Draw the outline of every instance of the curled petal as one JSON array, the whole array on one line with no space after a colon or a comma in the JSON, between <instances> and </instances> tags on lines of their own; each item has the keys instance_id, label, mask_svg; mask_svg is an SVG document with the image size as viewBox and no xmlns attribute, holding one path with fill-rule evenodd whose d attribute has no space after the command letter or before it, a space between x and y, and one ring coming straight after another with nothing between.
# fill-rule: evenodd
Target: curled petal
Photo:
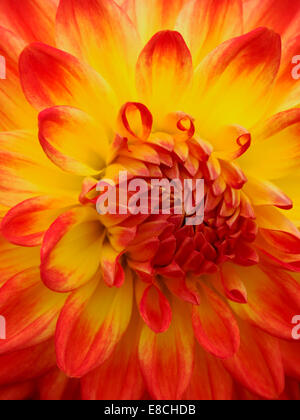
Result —
<instances>
[{"instance_id":1,"label":"curled petal","mask_svg":"<svg viewBox=\"0 0 300 420\"><path fill-rule=\"evenodd\" d=\"M143 141L147 140L152 130L153 118L150 112L146 106L141 103L126 103L121 109L119 115L119 122L118 126L119 130L119 133L130 140L132 139L136 140L137 139Z\"/></svg>"}]
</instances>

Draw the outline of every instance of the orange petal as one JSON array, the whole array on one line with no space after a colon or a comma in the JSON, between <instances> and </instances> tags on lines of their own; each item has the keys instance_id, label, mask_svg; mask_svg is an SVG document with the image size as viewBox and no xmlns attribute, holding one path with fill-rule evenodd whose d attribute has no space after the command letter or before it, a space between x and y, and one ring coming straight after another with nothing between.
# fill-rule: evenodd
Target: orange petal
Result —
<instances>
[{"instance_id":1,"label":"orange petal","mask_svg":"<svg viewBox=\"0 0 300 420\"><path fill-rule=\"evenodd\" d=\"M23 202L12 208L6 215L2 221L1 226L1 231L5 238L13 244L23 246L32 247L41 245L43 240L44 234L56 218L65 211L68 206L72 204L72 202L62 198L56 198L44 196L41 196L36 198L30 199Z\"/></svg>"},{"instance_id":2,"label":"orange petal","mask_svg":"<svg viewBox=\"0 0 300 420\"><path fill-rule=\"evenodd\" d=\"M239 345L239 332L236 320L228 305L211 289L201 284L200 305L193 307L193 324L195 336L202 347L207 351L216 357L223 359L230 358L238 351Z\"/></svg>"},{"instance_id":3,"label":"orange petal","mask_svg":"<svg viewBox=\"0 0 300 420\"><path fill-rule=\"evenodd\" d=\"M248 302L248 297L247 290L243 281L242 282L242 277L240 277L234 268L233 264L223 264L221 271L221 281L224 288L225 294L227 298L231 300L240 304L244 304Z\"/></svg>"},{"instance_id":4,"label":"orange petal","mask_svg":"<svg viewBox=\"0 0 300 420\"><path fill-rule=\"evenodd\" d=\"M28 43L36 41L41 41L50 44L55 44L55 18L58 4L58 0L25 0L21 3L17 0L2 0L0 7L0 25L4 26L15 32Z\"/></svg>"},{"instance_id":5,"label":"orange petal","mask_svg":"<svg viewBox=\"0 0 300 420\"><path fill-rule=\"evenodd\" d=\"M280 0L266 0L262 2L259 0L243 0L245 28L248 31L260 26L265 26L280 34L284 39L288 38L299 33L300 4L300 0L294 0L287 8L285 3Z\"/></svg>"},{"instance_id":6,"label":"orange petal","mask_svg":"<svg viewBox=\"0 0 300 420\"><path fill-rule=\"evenodd\" d=\"M75 208L59 216L46 233L44 237L41 253L41 275L44 282L50 289L60 292L64 292L73 290L81 286L91 280L98 270L100 263L100 253L103 240L103 227L97 218L97 214L94 209L87 207L75 207Z\"/></svg>"},{"instance_id":7,"label":"orange petal","mask_svg":"<svg viewBox=\"0 0 300 420\"><path fill-rule=\"evenodd\" d=\"M120 288L123 284L125 279L125 275L124 270L120 262L121 254L115 250L107 240L101 247L100 259L102 271L103 278L106 284L110 287L115 286Z\"/></svg>"},{"instance_id":8,"label":"orange petal","mask_svg":"<svg viewBox=\"0 0 300 420\"><path fill-rule=\"evenodd\" d=\"M223 42L235 37L240 36L243 32L243 19L242 0L193 0L191 1L186 1L177 19L176 28L183 36L191 50L193 56L194 64L198 65L203 58L211 51Z\"/></svg>"},{"instance_id":9,"label":"orange petal","mask_svg":"<svg viewBox=\"0 0 300 420\"><path fill-rule=\"evenodd\" d=\"M291 342L281 341L280 343L280 347L283 361L284 367L286 373L289 377L294 378L299 381L300 379L300 342Z\"/></svg>"},{"instance_id":10,"label":"orange petal","mask_svg":"<svg viewBox=\"0 0 300 420\"><path fill-rule=\"evenodd\" d=\"M218 359L205 352L199 345L196 345L195 358L195 363L191 382L184 396L184 399L189 400L231 400L233 397L233 383L231 377Z\"/></svg>"},{"instance_id":11,"label":"orange petal","mask_svg":"<svg viewBox=\"0 0 300 420\"><path fill-rule=\"evenodd\" d=\"M0 387L0 401L14 401L27 400L34 397L35 392L36 390L36 386L35 382L31 381L3 387Z\"/></svg>"},{"instance_id":12,"label":"orange petal","mask_svg":"<svg viewBox=\"0 0 300 420\"><path fill-rule=\"evenodd\" d=\"M120 289L107 287L104 282L100 282L96 279L77 291L71 295L62 311L57 325L56 336L56 345L58 365L69 377L81 377L102 364L109 358L128 326L131 317L132 307L132 279L128 272L125 283Z\"/></svg>"},{"instance_id":13,"label":"orange petal","mask_svg":"<svg viewBox=\"0 0 300 420\"><path fill-rule=\"evenodd\" d=\"M267 206L265 205L275 206L279 208L287 210L291 209L293 205L292 200L288 197L275 185L269 182L265 181L258 180L254 178L250 178L242 190L247 194L251 201L254 206Z\"/></svg>"},{"instance_id":14,"label":"orange petal","mask_svg":"<svg viewBox=\"0 0 300 420\"><path fill-rule=\"evenodd\" d=\"M149 110L143 104L130 102L123 105L120 111L118 121L119 119L118 129L118 133L130 140L137 140L146 141L151 133L152 129L153 122L153 118ZM132 157L136 158L134 153Z\"/></svg>"},{"instance_id":15,"label":"orange petal","mask_svg":"<svg viewBox=\"0 0 300 420\"><path fill-rule=\"evenodd\" d=\"M107 83L96 71L73 56L65 52L41 43L34 43L25 48L20 57L19 65L21 82L26 98L34 107L40 111L46 108L54 106L73 106L81 109L96 117L98 122L101 115L101 122L105 125L108 121L112 121L112 115L117 115L117 109L114 104L114 97L110 88Z\"/></svg>"},{"instance_id":16,"label":"orange petal","mask_svg":"<svg viewBox=\"0 0 300 420\"><path fill-rule=\"evenodd\" d=\"M189 323L186 312L187 305L177 300L172 308L173 312L173 320L169 329L164 333L160 334L156 334L145 325L142 331L139 347L139 356L141 367L150 395L155 399L172 399L181 399L186 390L191 378L193 367L194 342L192 329Z\"/></svg>"},{"instance_id":17,"label":"orange petal","mask_svg":"<svg viewBox=\"0 0 300 420\"><path fill-rule=\"evenodd\" d=\"M125 0L123 7L136 26L143 42L144 43L148 42L154 34L160 31L173 29L178 15L182 7L186 0L167 0L169 1L161 0Z\"/></svg>"},{"instance_id":18,"label":"orange petal","mask_svg":"<svg viewBox=\"0 0 300 420\"><path fill-rule=\"evenodd\" d=\"M134 86L132 78L134 66L138 55L139 43L139 39L136 30L134 26L124 11L112 0L87 0L83 2L80 0L61 0L58 10L57 17L57 43L58 47L75 55L83 59L99 72L103 77L111 83L120 97L120 101L125 102Z\"/></svg>"},{"instance_id":19,"label":"orange petal","mask_svg":"<svg viewBox=\"0 0 300 420\"><path fill-rule=\"evenodd\" d=\"M19 272L21 272L30 268L38 265L40 261L40 252L39 248L26 248L15 246L6 241L3 236L0 235L0 288L7 281ZM16 265L16 261L19 263Z\"/></svg>"},{"instance_id":20,"label":"orange petal","mask_svg":"<svg viewBox=\"0 0 300 420\"><path fill-rule=\"evenodd\" d=\"M211 141L213 146L214 135L219 133L220 128L237 124L249 130L253 124L260 120L264 114L274 81L279 69L281 54L281 43L279 35L265 28L260 28L249 33L223 43L208 55L197 68L194 78L194 87L192 91L192 96L187 103L187 111L197 119L202 135ZM189 109L189 104L194 104L193 108ZM210 110L209 115L206 109Z\"/></svg>"},{"instance_id":21,"label":"orange petal","mask_svg":"<svg viewBox=\"0 0 300 420\"><path fill-rule=\"evenodd\" d=\"M161 291L156 285L152 284L149 285L145 283L140 282L136 285L137 301L138 299L140 313L143 319L148 326L156 333L162 333L168 330L171 323L172 315L172 311L169 303L167 299Z\"/></svg>"},{"instance_id":22,"label":"orange petal","mask_svg":"<svg viewBox=\"0 0 300 420\"><path fill-rule=\"evenodd\" d=\"M244 305L232 303L231 305L238 316L251 323L272 335L287 340L291 340L292 328L291 321L294 315L300 313L300 286L294 278L283 271L274 269L274 268L263 271L256 267L244 269L236 268L246 287L248 295L248 303Z\"/></svg>"},{"instance_id":23,"label":"orange petal","mask_svg":"<svg viewBox=\"0 0 300 420\"><path fill-rule=\"evenodd\" d=\"M80 399L80 381L76 379L72 379L68 378L65 374L56 367L45 375L38 381L39 393L39 399L43 401L74 400Z\"/></svg>"},{"instance_id":24,"label":"orange petal","mask_svg":"<svg viewBox=\"0 0 300 420\"><path fill-rule=\"evenodd\" d=\"M87 114L75 108L65 107L53 107L45 110L39 114L39 137L40 143L50 160L65 171L84 176L90 176L99 174L104 167L106 159L108 155L109 141L103 129Z\"/></svg>"},{"instance_id":25,"label":"orange petal","mask_svg":"<svg viewBox=\"0 0 300 420\"><path fill-rule=\"evenodd\" d=\"M82 387L82 398L85 400L138 400L142 398L144 389L144 382L141 373L138 357L138 342L140 334L141 324L136 313L135 313L132 318L128 329L118 345L109 359L98 368L81 379Z\"/></svg>"},{"instance_id":26,"label":"orange petal","mask_svg":"<svg viewBox=\"0 0 300 420\"><path fill-rule=\"evenodd\" d=\"M266 334L261 331L251 327L245 323L240 323L241 341L241 345L239 351L234 357L223 362L224 366L237 381L252 392L266 399L276 399L283 392L284 386L284 373L279 346L278 340Z\"/></svg>"},{"instance_id":27,"label":"orange petal","mask_svg":"<svg viewBox=\"0 0 300 420\"><path fill-rule=\"evenodd\" d=\"M41 282L39 268L33 268L22 272L16 275L6 282L0 291L0 313L6 320L6 339L0 341L0 353L3 354L9 351L13 351L35 345L48 339L54 335L55 328L59 313L64 304L66 296L56 294L48 290Z\"/></svg>"},{"instance_id":28,"label":"orange petal","mask_svg":"<svg viewBox=\"0 0 300 420\"><path fill-rule=\"evenodd\" d=\"M299 85L298 81L299 73L299 61L300 37L298 34L299 30L297 30L297 36L292 38L287 41L284 49L283 50L283 55L280 70L274 87L273 98L271 108L278 112L290 109L290 108L299 107L300 103L299 96Z\"/></svg>"},{"instance_id":29,"label":"orange petal","mask_svg":"<svg viewBox=\"0 0 300 420\"><path fill-rule=\"evenodd\" d=\"M185 92L191 81L193 73L192 58L189 50L183 38L178 32L168 31L164 31L158 33L150 40L141 53L137 63L136 76L138 92L145 102L155 114L160 110L164 112L164 116L167 111L172 112L178 105L178 101ZM172 109L170 109L170 103L172 103Z\"/></svg>"},{"instance_id":30,"label":"orange petal","mask_svg":"<svg viewBox=\"0 0 300 420\"><path fill-rule=\"evenodd\" d=\"M19 55L25 46L24 41L12 32L0 26L0 57L5 57L6 75L6 79L1 79L0 88L0 124L1 130L8 130L21 128L32 127L35 123L36 113L27 102L23 94L19 78L18 63ZM0 8L1 9L2 2Z\"/></svg>"},{"instance_id":31,"label":"orange petal","mask_svg":"<svg viewBox=\"0 0 300 420\"><path fill-rule=\"evenodd\" d=\"M35 346L27 348L26 349L8 353L0 356L0 386L12 384L28 381L39 377L46 373L51 369L56 366L56 362L54 344L54 340L49 340Z\"/></svg>"}]
</instances>

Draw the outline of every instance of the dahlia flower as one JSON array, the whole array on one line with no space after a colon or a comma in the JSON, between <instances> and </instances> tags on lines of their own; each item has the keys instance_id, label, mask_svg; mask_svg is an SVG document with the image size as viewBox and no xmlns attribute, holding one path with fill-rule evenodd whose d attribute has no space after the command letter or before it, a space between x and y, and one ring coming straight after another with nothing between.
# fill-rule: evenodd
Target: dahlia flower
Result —
<instances>
[{"instance_id":1,"label":"dahlia flower","mask_svg":"<svg viewBox=\"0 0 300 420\"><path fill-rule=\"evenodd\" d=\"M0 80L0 214L1 218L0 257L0 315L6 322L6 339L0 341L0 399L198 399L299 399L300 343L292 335L294 317L300 314L300 194L300 83L292 77L293 57L300 53L300 0L234 0L0 0L0 54L6 62L6 80ZM132 179L204 179L205 189L204 223L194 227L185 223L185 214L114 215L97 213L98 183L104 179L117 180L120 172L125 170Z\"/></svg>"}]
</instances>

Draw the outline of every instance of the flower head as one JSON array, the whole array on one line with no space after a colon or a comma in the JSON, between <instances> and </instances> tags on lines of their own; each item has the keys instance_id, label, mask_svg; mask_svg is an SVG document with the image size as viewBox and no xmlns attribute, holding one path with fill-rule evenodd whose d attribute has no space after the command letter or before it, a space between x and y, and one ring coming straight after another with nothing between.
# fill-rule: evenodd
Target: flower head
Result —
<instances>
[{"instance_id":1,"label":"flower head","mask_svg":"<svg viewBox=\"0 0 300 420\"><path fill-rule=\"evenodd\" d=\"M73 398L94 399L231 399L236 398L299 399L299 343L292 340L293 319L300 312L300 244L298 199L300 111L299 86L293 78L291 61L300 48L299 27L300 1L295 0L289 10L282 0L84 0L2 0L0 7L0 55L5 57L8 78L0 81L0 208L1 212L0 313L7 322L7 339L0 342L0 398L28 398L38 394L41 399ZM115 183L119 196L124 186L118 179L125 171L129 180L143 180L150 192L152 181L204 180L203 221L193 226L186 221L194 210L177 212L174 196L169 191L170 212L128 213L131 195L127 196L116 213L99 214L96 207L101 194L98 184L108 179ZM191 197L195 200L197 190L191 187Z\"/></svg>"}]
</instances>

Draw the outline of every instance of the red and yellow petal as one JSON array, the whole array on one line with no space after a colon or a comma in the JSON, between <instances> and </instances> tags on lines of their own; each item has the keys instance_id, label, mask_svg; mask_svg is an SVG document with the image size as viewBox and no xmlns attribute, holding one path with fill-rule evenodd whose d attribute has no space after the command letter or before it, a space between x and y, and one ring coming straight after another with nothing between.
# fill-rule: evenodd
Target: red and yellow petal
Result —
<instances>
[{"instance_id":1,"label":"red and yellow petal","mask_svg":"<svg viewBox=\"0 0 300 420\"><path fill-rule=\"evenodd\" d=\"M102 117L100 118L106 128L109 121L113 122L112 115L117 116L117 109L115 106L115 98L110 87L104 79L93 69L73 56L63 51L41 43L32 43L21 54L19 63L20 77L24 93L29 103L33 105L38 111L55 106L71 106L76 107L85 111L93 116Z\"/></svg>"},{"instance_id":2,"label":"red and yellow petal","mask_svg":"<svg viewBox=\"0 0 300 420\"><path fill-rule=\"evenodd\" d=\"M76 400L80 399L80 381L77 379L68 378L62 371L55 367L45 375L39 379L38 383L39 399L43 401Z\"/></svg>"},{"instance_id":3,"label":"red and yellow petal","mask_svg":"<svg viewBox=\"0 0 300 420\"><path fill-rule=\"evenodd\" d=\"M22 39L9 30L0 26L0 55L5 61L5 69L6 77L3 81L1 78L0 89L0 126L1 130L6 130L21 129L33 127L35 123L36 113L27 102L22 90L19 77L18 62L19 56L21 52L26 45Z\"/></svg>"},{"instance_id":4,"label":"red and yellow petal","mask_svg":"<svg viewBox=\"0 0 300 420\"><path fill-rule=\"evenodd\" d=\"M284 390L284 372L278 340L256 329L251 327L246 323L240 323L239 326L241 334L241 345L238 353L233 358L222 362L233 378L249 390L254 393L266 399L277 399Z\"/></svg>"},{"instance_id":5,"label":"red and yellow petal","mask_svg":"<svg viewBox=\"0 0 300 420\"><path fill-rule=\"evenodd\" d=\"M134 90L133 75L133 71L140 47L138 34L133 24L124 11L112 0L61 0L59 6L57 16L57 43L58 47L75 55L83 59L95 69L115 88L122 103L129 99L128 97Z\"/></svg>"},{"instance_id":6,"label":"red and yellow petal","mask_svg":"<svg viewBox=\"0 0 300 420\"><path fill-rule=\"evenodd\" d=\"M190 324L190 317L187 316L186 305L177 300L172 307L173 313L173 320L169 329L164 333L160 334L156 334L145 325L141 334L139 348L139 356L142 372L146 382L148 390L152 398L159 399L181 399L189 384L192 376L194 355L194 340L192 328Z\"/></svg>"},{"instance_id":7,"label":"red and yellow petal","mask_svg":"<svg viewBox=\"0 0 300 420\"><path fill-rule=\"evenodd\" d=\"M141 53L137 62L136 77L138 93L156 116L159 117L159 112L163 111L164 115L169 112L172 112L174 108L180 107L178 103L180 99L185 93L191 82L193 74L192 57L190 52L181 34L174 31L163 31L158 33L150 40ZM172 103L172 108L169 107Z\"/></svg>"},{"instance_id":8,"label":"red and yellow petal","mask_svg":"<svg viewBox=\"0 0 300 420\"><path fill-rule=\"evenodd\" d=\"M144 382L142 376L138 358L138 341L141 328L141 323L136 312L132 316L131 322L126 332L109 359L98 368L81 379L82 389L82 398L85 400L138 400L142 398L145 388Z\"/></svg>"},{"instance_id":9,"label":"red and yellow petal","mask_svg":"<svg viewBox=\"0 0 300 420\"><path fill-rule=\"evenodd\" d=\"M221 361L207 353L197 344L195 352L195 361L192 378L188 388L184 395L184 399L191 400L231 400L233 396L233 382L231 377L222 365Z\"/></svg>"},{"instance_id":10,"label":"red and yellow petal","mask_svg":"<svg viewBox=\"0 0 300 420\"><path fill-rule=\"evenodd\" d=\"M64 292L73 290L83 285L92 279L98 270L100 263L100 256L101 248L104 238L104 232L103 227L98 219L96 211L89 207L76 207L58 217L45 234L41 251L41 277L46 286L53 290L60 292Z\"/></svg>"},{"instance_id":11,"label":"red and yellow petal","mask_svg":"<svg viewBox=\"0 0 300 420\"><path fill-rule=\"evenodd\" d=\"M4 237L13 244L25 247L32 247L41 245L45 233L53 222L60 214L65 212L67 208L73 204L72 200L53 197L41 196L36 198L30 199L23 202L12 208L6 215L2 221L1 226L1 230Z\"/></svg>"},{"instance_id":12,"label":"red and yellow petal","mask_svg":"<svg viewBox=\"0 0 300 420\"><path fill-rule=\"evenodd\" d=\"M291 340L291 321L294 315L300 312L300 285L289 275L280 270L270 269L264 269L264 271L256 267L250 267L246 269L237 269L238 272L244 283L247 290L248 298L248 304L242 305L232 303L231 305L238 316L242 318L246 321L262 329L268 333L283 339Z\"/></svg>"},{"instance_id":13,"label":"red and yellow petal","mask_svg":"<svg viewBox=\"0 0 300 420\"><path fill-rule=\"evenodd\" d=\"M186 1L181 10L177 19L175 27L183 36L191 50L194 64L196 67L205 56L223 42L235 37L242 35L243 31L243 13L242 0L193 0L191 1Z\"/></svg>"},{"instance_id":14,"label":"red and yellow petal","mask_svg":"<svg viewBox=\"0 0 300 420\"><path fill-rule=\"evenodd\" d=\"M238 350L240 342L238 325L232 312L228 305L211 289L203 284L199 287L200 295L200 305L193 307L193 325L195 336L202 347L214 356L221 359L231 358Z\"/></svg>"},{"instance_id":15,"label":"red and yellow petal","mask_svg":"<svg viewBox=\"0 0 300 420\"><path fill-rule=\"evenodd\" d=\"M141 38L144 43L148 42L152 37L156 33L163 30L173 30L177 19L183 5L188 1L184 0L125 0L123 7L136 26Z\"/></svg>"},{"instance_id":16,"label":"red and yellow petal","mask_svg":"<svg viewBox=\"0 0 300 420\"><path fill-rule=\"evenodd\" d=\"M99 366L107 360L114 350L127 328L131 317L133 295L131 275L128 273L123 287L119 289L115 288L109 288L104 282L97 278L71 295L61 313L58 323L56 333L56 348L58 365L69 377L81 377Z\"/></svg>"},{"instance_id":17,"label":"red and yellow petal","mask_svg":"<svg viewBox=\"0 0 300 420\"><path fill-rule=\"evenodd\" d=\"M300 4L300 0L293 0L286 8L286 3L281 0L264 0L263 2L259 0L243 0L244 12L245 30L248 31L261 26L265 26L275 31L281 35L284 40L294 36L298 35L299 31Z\"/></svg>"},{"instance_id":18,"label":"red and yellow petal","mask_svg":"<svg viewBox=\"0 0 300 420\"><path fill-rule=\"evenodd\" d=\"M0 287L6 283L10 279L19 272L24 271L39 264L40 257L40 253L38 248L25 248L16 246L9 243L1 234L0 239ZM18 265L16 267L16 261L18 261Z\"/></svg>"},{"instance_id":19,"label":"red and yellow petal","mask_svg":"<svg viewBox=\"0 0 300 420\"><path fill-rule=\"evenodd\" d=\"M252 133L253 142L251 147L248 152L239 159L239 164L244 168L245 172L250 174L254 177L269 180L274 180L282 178L290 174L296 175L299 167L299 163L300 145L299 141L300 115L300 109L297 108L282 112L264 120L253 128Z\"/></svg>"},{"instance_id":20,"label":"red and yellow petal","mask_svg":"<svg viewBox=\"0 0 300 420\"><path fill-rule=\"evenodd\" d=\"M41 283L39 268L31 268L14 276L3 285L0 290L0 312L6 321L6 339L0 341L0 353L2 354L20 349L29 347L44 341L54 335L55 328L59 313L63 306L67 296L62 295L51 292Z\"/></svg>"},{"instance_id":21,"label":"red and yellow petal","mask_svg":"<svg viewBox=\"0 0 300 420\"><path fill-rule=\"evenodd\" d=\"M0 25L8 28L15 32L28 43L32 42L39 41L54 45L55 43L55 18L58 4L58 0L24 0L21 2L18 0L2 0L0 7Z\"/></svg>"},{"instance_id":22,"label":"red and yellow petal","mask_svg":"<svg viewBox=\"0 0 300 420\"><path fill-rule=\"evenodd\" d=\"M65 171L79 175L88 176L99 174L104 167L107 156L108 158L109 141L104 129L86 113L75 108L67 107L53 107L45 110L39 114L39 139L44 151L51 161Z\"/></svg>"},{"instance_id":23,"label":"red and yellow petal","mask_svg":"<svg viewBox=\"0 0 300 420\"><path fill-rule=\"evenodd\" d=\"M46 157L38 143L37 134L31 132L21 131L5 132L0 133L0 204L9 207L13 207L21 202L34 197L42 195L61 195L71 197L77 201L78 191L80 191L82 179L72 175L67 174L54 166Z\"/></svg>"},{"instance_id":24,"label":"red and yellow petal","mask_svg":"<svg viewBox=\"0 0 300 420\"><path fill-rule=\"evenodd\" d=\"M266 28L260 28L251 32L223 43L208 55L196 69L194 85L192 96L187 99L186 106L189 113L197 118L198 126L201 134L211 140L212 146L214 137L223 125L239 125L248 130L263 117L271 92L271 88L278 73L281 57L281 41L278 35Z\"/></svg>"},{"instance_id":25,"label":"red and yellow petal","mask_svg":"<svg viewBox=\"0 0 300 420\"><path fill-rule=\"evenodd\" d=\"M40 377L56 366L56 361L54 344L54 340L49 340L35 346L13 352L10 352L0 356L0 386L11 385L18 383L26 382Z\"/></svg>"}]
</instances>

